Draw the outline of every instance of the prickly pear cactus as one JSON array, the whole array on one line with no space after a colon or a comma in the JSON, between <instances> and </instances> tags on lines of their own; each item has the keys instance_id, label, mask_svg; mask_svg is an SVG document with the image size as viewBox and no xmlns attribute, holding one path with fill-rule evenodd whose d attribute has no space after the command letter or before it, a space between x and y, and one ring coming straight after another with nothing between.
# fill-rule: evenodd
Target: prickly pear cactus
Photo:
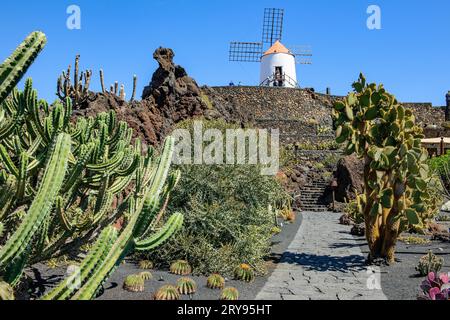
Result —
<instances>
[{"instance_id":1,"label":"prickly pear cactus","mask_svg":"<svg viewBox=\"0 0 450 320\"><path fill-rule=\"evenodd\" d=\"M382 85L368 84L361 74L359 80L353 84L354 92L350 93L343 101L336 102L334 106L334 114L337 142L344 145L345 153L349 155L355 153L365 161L364 174L364 193L358 197L358 208L364 215L367 232L367 238L371 253L369 259L383 258L389 262L394 262L395 243L399 234L411 226L421 226L424 222L420 217L428 210L426 201L429 197L427 187L431 180L427 163L428 155L425 149L421 148L422 131L415 123L415 118L412 112L401 105L394 96L386 91Z\"/></svg>"}]
</instances>

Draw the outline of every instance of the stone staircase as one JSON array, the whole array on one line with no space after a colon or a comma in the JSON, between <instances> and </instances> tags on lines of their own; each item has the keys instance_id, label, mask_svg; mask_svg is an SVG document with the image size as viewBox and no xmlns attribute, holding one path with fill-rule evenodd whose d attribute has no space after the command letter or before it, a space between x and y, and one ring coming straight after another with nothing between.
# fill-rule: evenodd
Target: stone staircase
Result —
<instances>
[{"instance_id":1,"label":"stone staircase","mask_svg":"<svg viewBox=\"0 0 450 320\"><path fill-rule=\"evenodd\" d=\"M328 211L328 207L325 202L324 196L327 188L330 183L322 179L317 179L311 181L301 189L300 197L301 209L302 211L315 212L323 212Z\"/></svg>"}]
</instances>

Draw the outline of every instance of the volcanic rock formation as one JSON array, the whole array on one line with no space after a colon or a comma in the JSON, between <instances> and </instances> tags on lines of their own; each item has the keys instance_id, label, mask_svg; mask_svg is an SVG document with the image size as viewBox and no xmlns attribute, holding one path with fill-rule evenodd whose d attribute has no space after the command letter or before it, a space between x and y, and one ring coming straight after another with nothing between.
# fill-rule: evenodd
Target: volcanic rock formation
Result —
<instances>
[{"instance_id":1,"label":"volcanic rock formation","mask_svg":"<svg viewBox=\"0 0 450 320\"><path fill-rule=\"evenodd\" d=\"M160 66L155 72L149 85L144 89L141 101L126 102L116 95L108 93L90 93L90 98L75 111L75 116L92 116L101 112L116 111L119 120L125 121L134 129L135 135L150 145L159 145L171 131L176 124L184 120L197 117L204 117L208 119L221 118L232 122L241 121L244 117L237 112L227 101L210 99L214 94L208 87L199 88L195 80L188 76L184 68L174 64L173 59L175 55L171 49L160 48L155 51L153 56Z\"/></svg>"}]
</instances>

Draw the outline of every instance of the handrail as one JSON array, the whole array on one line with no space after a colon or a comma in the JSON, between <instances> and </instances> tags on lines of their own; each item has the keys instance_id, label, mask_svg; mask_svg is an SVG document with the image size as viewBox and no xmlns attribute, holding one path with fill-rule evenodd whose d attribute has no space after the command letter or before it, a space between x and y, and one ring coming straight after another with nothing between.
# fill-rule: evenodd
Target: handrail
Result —
<instances>
[{"instance_id":1,"label":"handrail","mask_svg":"<svg viewBox=\"0 0 450 320\"><path fill-rule=\"evenodd\" d=\"M282 81L285 82L286 82L293 86L297 88L299 88L299 86L297 82L291 77L285 73L283 73L282 77ZM263 81L264 82L261 82L260 86L270 86L270 84L275 82L276 77L275 73L274 73Z\"/></svg>"}]
</instances>

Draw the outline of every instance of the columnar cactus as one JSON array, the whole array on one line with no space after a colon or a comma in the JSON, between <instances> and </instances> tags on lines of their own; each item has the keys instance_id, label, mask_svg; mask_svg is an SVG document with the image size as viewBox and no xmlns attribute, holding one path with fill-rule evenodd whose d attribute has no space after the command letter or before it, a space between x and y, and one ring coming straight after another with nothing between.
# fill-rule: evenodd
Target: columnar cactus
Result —
<instances>
[{"instance_id":1,"label":"columnar cactus","mask_svg":"<svg viewBox=\"0 0 450 320\"><path fill-rule=\"evenodd\" d=\"M366 234L370 250L369 260L381 258L390 263L394 262L395 244L400 233L412 226L420 226L424 223L421 218L423 214L427 212L427 186L430 181L429 169L426 163L428 156L426 151L421 147L422 131L415 123L415 118L411 111L406 109L389 93L380 85L366 83L366 79L361 75L358 81L353 84L354 92L350 93L344 100L335 103L334 108L337 142L345 145L345 152L349 155L355 153L364 160L364 193L358 199L358 207L365 217Z\"/></svg>"},{"instance_id":2,"label":"columnar cactus","mask_svg":"<svg viewBox=\"0 0 450 320\"><path fill-rule=\"evenodd\" d=\"M5 245L0 251L0 269L6 269L10 263L14 263L25 251L29 249L29 243L49 215L57 195L62 185L66 173L71 145L71 138L69 134L62 133L56 137L56 141L52 147L48 157L47 164L41 184L32 203L28 211L16 232L10 237Z\"/></svg>"},{"instance_id":3,"label":"columnar cactus","mask_svg":"<svg viewBox=\"0 0 450 320\"><path fill-rule=\"evenodd\" d=\"M33 32L23 42L15 51L15 52L0 65L0 106L17 84L42 50L46 43L46 36L41 32Z\"/></svg>"},{"instance_id":4,"label":"columnar cactus","mask_svg":"<svg viewBox=\"0 0 450 320\"><path fill-rule=\"evenodd\" d=\"M93 299L103 283L127 255L134 250L141 251L151 250L162 244L181 228L183 220L183 214L176 213L169 217L163 226L154 223L162 209L165 200L175 186L179 178L179 172L169 176L169 169L173 152L174 139L169 137L166 142L164 150L157 166L147 158L142 164L136 175L136 183L139 187L128 199L124 206L129 218L127 224L118 237L114 236L99 238L90 256L86 257L82 264L82 271L79 280L82 286L76 290L65 281L44 297L44 299L62 299L85 300ZM83 274L83 266L87 266Z\"/></svg>"},{"instance_id":5,"label":"columnar cactus","mask_svg":"<svg viewBox=\"0 0 450 320\"><path fill-rule=\"evenodd\" d=\"M13 233L0 251L0 274L9 282L14 284L19 279L23 269L27 264L46 260L72 250L91 240L100 227L123 216L132 217L127 236L121 240L131 242L126 250L151 250L167 240L182 225L183 215L176 214L169 218L166 224L161 226L163 210L159 210L178 181L179 173L172 174L167 181L174 139L168 139L159 167L155 165L151 148L146 156L142 155L142 149L139 139L131 146L132 131L125 122L117 122L114 112L98 114L95 118L79 118L76 123L71 123L72 109L71 98L50 108L45 102L38 100L36 91L32 89L32 82L28 79L23 92L15 90L0 109L6 124L0 131L0 195L3 205L0 209L0 219L4 228ZM120 198L125 198L116 208L111 205ZM22 215L26 218L21 221L10 217ZM132 185L134 192L123 193Z\"/></svg>"},{"instance_id":6,"label":"columnar cactus","mask_svg":"<svg viewBox=\"0 0 450 320\"><path fill-rule=\"evenodd\" d=\"M176 213L165 219L164 212L171 192L179 180L180 172L169 173L173 150L174 140L168 137L160 159L155 161L152 147L145 156L139 139L132 143L133 130L124 122L118 122L113 111L86 118L78 118L76 124L72 122L72 105L88 94L90 73L81 76L86 80L85 87L79 86L80 78L77 58L74 76L75 84L71 87L68 72L58 86L62 100L50 106L44 101L39 100L30 80L26 80L24 92L13 88L47 41L42 33L33 33L0 68L0 204L0 231L7 230L7 234L2 236L2 242L6 240L0 251L0 276L11 285L15 285L27 265L63 255L98 237L92 249L80 265L80 269L47 295L45 299L92 299L113 270L132 250L143 251L155 249L170 238L182 225L183 215ZM106 227L115 221L121 221L114 226Z\"/></svg>"}]
</instances>

